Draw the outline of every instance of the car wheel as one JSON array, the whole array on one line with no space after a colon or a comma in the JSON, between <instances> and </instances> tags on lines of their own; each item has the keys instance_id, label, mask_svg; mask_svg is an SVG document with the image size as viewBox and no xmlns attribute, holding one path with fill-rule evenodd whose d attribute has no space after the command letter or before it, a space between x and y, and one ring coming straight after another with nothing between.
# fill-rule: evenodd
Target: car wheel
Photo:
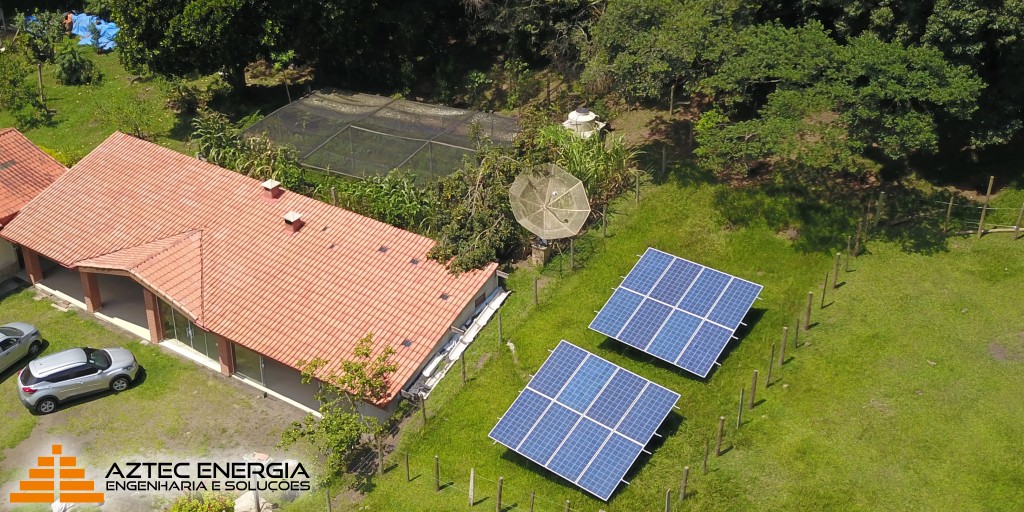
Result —
<instances>
[{"instance_id":1,"label":"car wheel","mask_svg":"<svg viewBox=\"0 0 1024 512\"><path fill-rule=\"evenodd\" d=\"M57 403L55 399L48 397L46 397L37 402L36 407L37 412L41 414L49 414L55 411L57 407Z\"/></svg>"},{"instance_id":2,"label":"car wheel","mask_svg":"<svg viewBox=\"0 0 1024 512\"><path fill-rule=\"evenodd\" d=\"M34 357L40 353L42 349L42 345L39 341L35 341L30 345L29 350L29 357Z\"/></svg>"},{"instance_id":3,"label":"car wheel","mask_svg":"<svg viewBox=\"0 0 1024 512\"><path fill-rule=\"evenodd\" d=\"M130 384L129 378L121 376L114 379L111 383L111 389L116 393L126 390Z\"/></svg>"}]
</instances>

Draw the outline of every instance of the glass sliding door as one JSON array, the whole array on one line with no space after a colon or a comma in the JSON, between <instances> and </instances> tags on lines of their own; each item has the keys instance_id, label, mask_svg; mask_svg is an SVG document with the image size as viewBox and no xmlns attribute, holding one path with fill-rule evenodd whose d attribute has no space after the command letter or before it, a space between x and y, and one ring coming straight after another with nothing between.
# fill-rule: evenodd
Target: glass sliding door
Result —
<instances>
[{"instance_id":1,"label":"glass sliding door","mask_svg":"<svg viewBox=\"0 0 1024 512\"><path fill-rule=\"evenodd\" d=\"M238 373L258 383L263 384L263 369L262 358L260 354L236 343L234 344L235 370Z\"/></svg>"},{"instance_id":2,"label":"glass sliding door","mask_svg":"<svg viewBox=\"0 0 1024 512\"><path fill-rule=\"evenodd\" d=\"M201 329L187 317L175 309L165 301L160 300L159 304L162 322L164 327L164 338L176 340L188 346L194 350L215 361L219 361L218 343L216 336Z\"/></svg>"}]
</instances>

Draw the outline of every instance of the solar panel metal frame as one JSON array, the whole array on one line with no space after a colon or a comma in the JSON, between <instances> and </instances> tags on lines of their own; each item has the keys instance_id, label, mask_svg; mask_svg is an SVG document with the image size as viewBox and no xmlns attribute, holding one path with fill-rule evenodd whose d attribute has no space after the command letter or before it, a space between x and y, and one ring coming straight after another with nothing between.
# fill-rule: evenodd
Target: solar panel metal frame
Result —
<instances>
[{"instance_id":1,"label":"solar panel metal frame","mask_svg":"<svg viewBox=\"0 0 1024 512\"><path fill-rule=\"evenodd\" d=\"M627 370L563 339L491 431L488 437L545 468L605 502L609 499L679 399L679 394ZM556 438L558 445L547 457L546 461L539 461L523 451L536 428L548 417L548 411L556 405L579 415L571 429ZM586 427L585 419L608 432L602 439L594 439L599 442L575 478L571 478L553 467L562 449L576 432ZM635 453L626 454L629 462L610 475L617 478L613 485L606 479L608 487L601 489L592 489L580 483L588 474L601 478L598 468L591 474L591 466L602 454L616 436L630 442L628 446L635 447ZM599 389L587 403L582 412L578 412L574 405L561 399L579 372L590 361L608 365L613 369ZM620 375L643 384L636 391L625 395L630 404L610 418L587 415L605 394L609 385ZM522 427L524 418L530 422L530 427L512 447L498 438L509 429ZM639 440L619 429L628 417L646 419L648 424L639 432L630 432L643 439ZM649 389L652 390L651 403L656 399L671 399L671 403L657 403L659 411L644 411L640 399ZM555 355L560 352L563 360L582 352L583 358L562 368ZM552 377L556 383L565 378L554 392L546 389ZM509 413L527 408L527 416L515 417ZM612 428L607 425L611 418L618 418ZM541 408L537 397L545 402ZM614 402L621 405L625 400Z\"/></svg>"},{"instance_id":2,"label":"solar panel metal frame","mask_svg":"<svg viewBox=\"0 0 1024 512\"><path fill-rule=\"evenodd\" d=\"M701 377L706 378L754 303L758 298L764 286L653 248L648 248L595 317L589 328ZM664 353L655 353L650 350L661 332L673 319L677 312L701 320L692 330L673 360L668 359ZM687 368L684 361L693 342L707 323L727 330L728 334L706 366L702 364L700 369ZM755 287L756 291L748 305L738 304L743 314L735 321L735 325L727 325L710 319L732 284L737 281ZM718 290L715 301L710 304L702 314L682 307L692 291L696 293L707 291L692 289L706 271L712 272L711 277L723 276L728 278L724 283L711 289ZM670 285L678 284L665 281L666 276L673 280L677 274L671 274L670 269L679 262L687 269L692 265L699 269L692 277L686 280L686 288L674 303L669 304L652 295L659 292L659 286L664 282ZM640 314L640 310L649 305L645 313L658 305L671 309L660 320L656 330L648 335L644 332L651 327L642 325L639 329L627 330L634 318L640 320L649 315ZM668 262L653 275L650 268L644 266L645 258L649 262L651 258L668 258ZM605 329L603 324L612 323L624 317L614 315L627 315L617 330ZM646 343L642 347L633 341L634 337L647 338Z\"/></svg>"}]
</instances>

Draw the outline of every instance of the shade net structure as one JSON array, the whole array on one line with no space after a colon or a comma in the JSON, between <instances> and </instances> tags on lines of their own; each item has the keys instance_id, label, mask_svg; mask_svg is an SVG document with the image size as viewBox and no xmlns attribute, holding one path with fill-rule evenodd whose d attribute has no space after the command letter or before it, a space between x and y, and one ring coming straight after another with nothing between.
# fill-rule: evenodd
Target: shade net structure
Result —
<instances>
[{"instance_id":1,"label":"shade net structure","mask_svg":"<svg viewBox=\"0 0 1024 512\"><path fill-rule=\"evenodd\" d=\"M327 89L312 93L270 114L245 131L245 135L264 135L277 145L294 147L304 167L328 173L360 178L386 174L396 168L411 173L422 183L452 173L462 165L464 158L475 153L472 133L474 129L497 145L511 145L519 129L517 119L497 115L380 96Z\"/></svg>"},{"instance_id":2,"label":"shade net structure","mask_svg":"<svg viewBox=\"0 0 1024 512\"><path fill-rule=\"evenodd\" d=\"M542 239L549 240L570 237L578 233L590 214L589 202L582 181L555 164L547 164L533 168L532 172L518 175L509 190L510 201L515 218L525 228Z\"/></svg>"}]
</instances>

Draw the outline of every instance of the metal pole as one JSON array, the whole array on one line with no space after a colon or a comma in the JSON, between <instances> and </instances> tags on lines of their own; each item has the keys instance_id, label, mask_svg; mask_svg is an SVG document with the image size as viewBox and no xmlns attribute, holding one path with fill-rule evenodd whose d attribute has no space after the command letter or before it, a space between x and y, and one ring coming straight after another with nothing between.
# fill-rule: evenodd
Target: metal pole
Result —
<instances>
[{"instance_id":1,"label":"metal pole","mask_svg":"<svg viewBox=\"0 0 1024 512\"><path fill-rule=\"evenodd\" d=\"M977 233L977 237L980 238L983 232L985 219L987 212L988 207L994 182L994 176L990 176L985 200L979 221L979 225Z\"/></svg>"},{"instance_id":2,"label":"metal pole","mask_svg":"<svg viewBox=\"0 0 1024 512\"><path fill-rule=\"evenodd\" d=\"M332 201L332 205L336 207L338 206L338 202L337 198L336 189L333 185L330 189L331 197Z\"/></svg>"},{"instance_id":3,"label":"metal pole","mask_svg":"<svg viewBox=\"0 0 1024 512\"><path fill-rule=\"evenodd\" d=\"M702 471L703 469L703 474L707 474L708 470L707 465L708 467L708 460L710 449L710 439L706 437L705 440L705 449L704 453Z\"/></svg>"}]
</instances>

